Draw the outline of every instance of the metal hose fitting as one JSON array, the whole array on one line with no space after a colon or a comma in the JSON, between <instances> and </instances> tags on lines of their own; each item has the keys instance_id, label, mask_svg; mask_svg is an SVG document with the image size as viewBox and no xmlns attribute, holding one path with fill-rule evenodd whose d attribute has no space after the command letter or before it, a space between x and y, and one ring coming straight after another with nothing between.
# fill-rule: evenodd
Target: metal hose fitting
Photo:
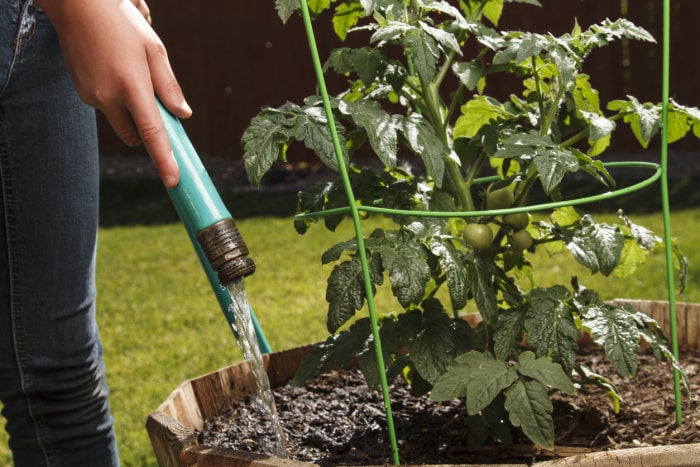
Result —
<instances>
[{"instance_id":1,"label":"metal hose fitting","mask_svg":"<svg viewBox=\"0 0 700 467\"><path fill-rule=\"evenodd\" d=\"M219 282L223 285L227 285L238 279L251 275L255 270L255 264L249 257L249 251L232 218L227 218L208 227L197 233L197 239L211 266L218 274Z\"/></svg>"}]
</instances>

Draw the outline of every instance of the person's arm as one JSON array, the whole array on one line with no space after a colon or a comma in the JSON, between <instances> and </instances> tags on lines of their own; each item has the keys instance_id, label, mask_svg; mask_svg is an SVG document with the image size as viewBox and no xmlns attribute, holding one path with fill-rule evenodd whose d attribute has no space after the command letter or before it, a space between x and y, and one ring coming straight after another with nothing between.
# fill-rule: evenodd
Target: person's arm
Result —
<instances>
[{"instance_id":1,"label":"person's arm","mask_svg":"<svg viewBox=\"0 0 700 467\"><path fill-rule=\"evenodd\" d=\"M143 143L150 154L166 187L174 187L179 179L179 172L154 97L158 96L166 108L179 117L188 118L191 112L172 70L164 46L149 24L150 12L143 0L36 0L49 18L57 32L65 60L78 93L82 100L103 112L116 132L127 145L134 146Z\"/></svg>"}]
</instances>

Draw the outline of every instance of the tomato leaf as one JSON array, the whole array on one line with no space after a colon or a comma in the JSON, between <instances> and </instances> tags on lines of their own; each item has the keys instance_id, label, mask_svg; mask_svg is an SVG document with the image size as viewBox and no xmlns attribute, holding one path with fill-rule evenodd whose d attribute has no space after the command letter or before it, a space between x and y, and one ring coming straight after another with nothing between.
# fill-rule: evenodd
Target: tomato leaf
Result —
<instances>
[{"instance_id":1,"label":"tomato leaf","mask_svg":"<svg viewBox=\"0 0 700 467\"><path fill-rule=\"evenodd\" d=\"M289 121L284 114L273 109L269 109L260 113L251 120L250 124L243 134L242 141L244 148L244 157L245 166L250 183L254 186L258 186L262 178L277 160L284 157L286 146L293 135Z\"/></svg>"},{"instance_id":2,"label":"tomato leaf","mask_svg":"<svg viewBox=\"0 0 700 467\"><path fill-rule=\"evenodd\" d=\"M528 294L527 302L529 306L525 314L524 327L528 334L528 342L536 348L538 357L551 356L552 360L560 364L566 373L570 375L574 367L579 333L570 310L565 302L571 296L564 286L558 285L547 289L539 288L535 289Z\"/></svg>"},{"instance_id":3,"label":"tomato leaf","mask_svg":"<svg viewBox=\"0 0 700 467\"><path fill-rule=\"evenodd\" d=\"M413 339L408 342L407 347L412 361L416 369L424 379L433 384L440 378L454 358L454 344L451 321L437 300L424 302L420 330Z\"/></svg>"},{"instance_id":4,"label":"tomato leaf","mask_svg":"<svg viewBox=\"0 0 700 467\"><path fill-rule=\"evenodd\" d=\"M326 294L326 299L329 304L327 320L327 327L330 333L334 333L354 315L364 304L365 294L363 275L359 256L353 255L351 259L336 265L329 276ZM373 292L376 284L381 284L382 278L382 272L377 260L371 260L369 264Z\"/></svg>"},{"instance_id":5,"label":"tomato leaf","mask_svg":"<svg viewBox=\"0 0 700 467\"><path fill-rule=\"evenodd\" d=\"M568 394L573 394L575 389L569 373L566 373L559 364L555 363L548 357L542 357L536 358L535 354L529 351L520 354L518 361L517 371L522 375L535 379L547 387L555 388Z\"/></svg>"},{"instance_id":6,"label":"tomato leaf","mask_svg":"<svg viewBox=\"0 0 700 467\"><path fill-rule=\"evenodd\" d=\"M379 106L375 101L362 100L348 104L349 111L355 123L366 131L370 144L378 158L383 162L386 167L392 168L396 166L397 150L397 131L400 125L397 120Z\"/></svg>"},{"instance_id":7,"label":"tomato leaf","mask_svg":"<svg viewBox=\"0 0 700 467\"><path fill-rule=\"evenodd\" d=\"M371 335L371 329L368 318L363 318L354 323L349 329L340 333L336 336L330 336L313 351L311 355L304 360L290 382L291 386L297 386L316 376L334 369L346 368L351 362L353 355L362 351Z\"/></svg>"},{"instance_id":8,"label":"tomato leaf","mask_svg":"<svg viewBox=\"0 0 700 467\"><path fill-rule=\"evenodd\" d=\"M589 268L594 273L599 272L608 276L619 263L624 245L624 237L617 226L596 223L591 216L587 215L581 219L581 225L569 230L554 231L565 243L568 250L579 263Z\"/></svg>"},{"instance_id":9,"label":"tomato leaf","mask_svg":"<svg viewBox=\"0 0 700 467\"><path fill-rule=\"evenodd\" d=\"M445 274L447 281L452 307L455 310L460 310L466 306L468 297L468 291L469 283L468 270L462 262L459 252L450 239L441 239L437 238L432 241L430 246L432 254L438 258L439 263Z\"/></svg>"},{"instance_id":10,"label":"tomato leaf","mask_svg":"<svg viewBox=\"0 0 700 467\"><path fill-rule=\"evenodd\" d=\"M554 428L551 414L553 407L548 395L546 386L535 380L519 379L505 390L505 407L508 412L510 421L515 427L520 427L525 435L534 443L544 448L552 449L554 441Z\"/></svg>"},{"instance_id":11,"label":"tomato leaf","mask_svg":"<svg viewBox=\"0 0 700 467\"><path fill-rule=\"evenodd\" d=\"M496 293L493 286L494 274L494 264L480 255L475 255L465 263L470 281L470 289L473 295L478 309L484 320L488 323L494 323L498 315L498 309Z\"/></svg>"},{"instance_id":12,"label":"tomato leaf","mask_svg":"<svg viewBox=\"0 0 700 467\"><path fill-rule=\"evenodd\" d=\"M442 186L445 168L445 164L443 157L449 154L450 150L439 138L432 127L419 115L413 114L411 117L403 119L403 133L411 149L414 153L422 158L428 172L438 187Z\"/></svg>"},{"instance_id":13,"label":"tomato leaf","mask_svg":"<svg viewBox=\"0 0 700 467\"><path fill-rule=\"evenodd\" d=\"M418 244L405 239L389 247L387 244L380 251L383 267L388 271L393 293L404 308L408 308L419 303L423 297L426 284L430 276L430 268L428 264L427 252Z\"/></svg>"},{"instance_id":14,"label":"tomato leaf","mask_svg":"<svg viewBox=\"0 0 700 467\"><path fill-rule=\"evenodd\" d=\"M582 325L589 330L595 342L603 346L606 354L617 371L624 377L631 377L636 373L638 362L637 353L640 337L640 332L633 319L630 311L623 306L617 306L605 304L591 305L583 310Z\"/></svg>"},{"instance_id":15,"label":"tomato leaf","mask_svg":"<svg viewBox=\"0 0 700 467\"><path fill-rule=\"evenodd\" d=\"M499 313L498 320L495 325L494 340L494 350L496 358L500 360L506 360L513 352L517 348L518 344L522 341L524 329L524 321L525 315L523 311L518 309L509 309Z\"/></svg>"}]
</instances>

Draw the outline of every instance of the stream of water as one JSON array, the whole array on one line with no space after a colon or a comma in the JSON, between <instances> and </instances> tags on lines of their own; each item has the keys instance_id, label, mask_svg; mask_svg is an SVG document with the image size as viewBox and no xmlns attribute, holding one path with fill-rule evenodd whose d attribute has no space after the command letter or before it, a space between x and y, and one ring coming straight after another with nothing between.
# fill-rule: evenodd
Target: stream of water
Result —
<instances>
[{"instance_id":1,"label":"stream of water","mask_svg":"<svg viewBox=\"0 0 700 467\"><path fill-rule=\"evenodd\" d=\"M268 415L271 421L271 428L274 435L274 442L270 450L276 457L286 458L286 441L276 408L273 395L263 361L256 334L250 314L250 306L245 291L243 278L235 281L227 286L232 299L231 307L235 317L233 329L238 338L238 344L242 351L245 358L250 364L256 380L257 392L252 402Z\"/></svg>"}]
</instances>

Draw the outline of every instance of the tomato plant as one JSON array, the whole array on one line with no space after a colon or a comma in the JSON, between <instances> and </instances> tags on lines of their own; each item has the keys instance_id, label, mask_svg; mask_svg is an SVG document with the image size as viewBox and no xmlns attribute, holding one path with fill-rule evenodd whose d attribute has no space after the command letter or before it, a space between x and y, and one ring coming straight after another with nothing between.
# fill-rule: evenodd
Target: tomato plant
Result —
<instances>
[{"instance_id":1,"label":"tomato plant","mask_svg":"<svg viewBox=\"0 0 700 467\"><path fill-rule=\"evenodd\" d=\"M639 342L648 342L659 358L673 359L659 325L627 305L610 305L576 279L555 286L526 288L513 278L531 269L528 250L534 244L555 252L564 252L594 273L610 276L631 274L649 252L662 246L662 239L622 214L616 224L599 223L590 215L569 206L555 209L531 225L526 214L507 214L492 239L481 227L500 221L487 210L522 208L535 188L553 200L567 199L566 176L580 174L607 191L616 185L603 162L616 127L626 124L645 148L661 126L661 105L629 97L604 103L583 68L584 60L597 49L619 39L654 42L652 35L625 19L609 20L583 28L574 21L571 32L560 36L522 31L500 31L498 21L507 2L500 0L331 0L308 2L317 21L329 16L339 37L362 31L369 37L367 45L332 50L323 69L347 78L347 88L330 99L342 153L337 158L321 97L311 95L302 102L262 109L243 134L244 160L251 184L257 185L276 160L285 160L289 146L302 143L334 170L346 165L356 204L412 211L415 215L390 215L397 227L373 232L364 240L373 288L388 285L396 299L395 309L382 310L381 334L388 378L405 377L417 393L430 391L434 400L464 398L475 443L497 437L504 442L519 431L541 447L553 447L551 391L573 392L577 385L602 384L613 399L618 395L609 381L576 363L577 339L582 331L603 347L616 370L625 377L636 373ZM330 247L321 257L323 264L334 264L327 288L329 339L301 366L297 382L356 358L370 386L379 382L373 337L367 317L346 325L366 301L357 238ZM345 181L339 180L307 189L299 195L298 213L325 211L347 206ZM700 110L671 101L668 112L675 124L669 130L670 142L691 134L700 137ZM521 84L520 91L500 99L488 94L488 83L497 75L507 75ZM276 0L277 12L286 23L297 9L297 0ZM471 329L460 315L471 301L483 319ZM368 147L381 164L363 164L355 153ZM499 180L485 188L477 175L489 170ZM315 221L304 217L294 221L298 232L304 234ZM343 220L343 213L322 217L331 231ZM686 259L674 244L680 278L684 280ZM430 217L432 211L455 212L454 218ZM512 430L504 432L497 420L510 420ZM511 0L538 6L537 0ZM477 219L464 220L464 213Z\"/></svg>"}]
</instances>

